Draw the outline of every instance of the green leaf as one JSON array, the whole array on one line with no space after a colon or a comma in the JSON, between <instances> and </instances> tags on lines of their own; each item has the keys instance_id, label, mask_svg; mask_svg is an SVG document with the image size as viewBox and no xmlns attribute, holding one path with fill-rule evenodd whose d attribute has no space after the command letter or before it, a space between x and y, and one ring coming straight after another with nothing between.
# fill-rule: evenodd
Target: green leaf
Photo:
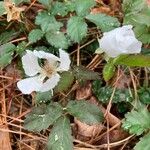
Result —
<instances>
[{"instance_id":1,"label":"green leaf","mask_svg":"<svg viewBox=\"0 0 150 150\"><path fill-rule=\"evenodd\" d=\"M4 2L0 2L0 16L1 16L6 13L6 11L4 7Z\"/></svg>"},{"instance_id":2,"label":"green leaf","mask_svg":"<svg viewBox=\"0 0 150 150\"><path fill-rule=\"evenodd\" d=\"M149 27L145 25L136 25L134 28L134 32L136 35L136 36L138 39L139 40L144 44L146 44L150 43L150 36Z\"/></svg>"},{"instance_id":3,"label":"green leaf","mask_svg":"<svg viewBox=\"0 0 150 150\"><path fill-rule=\"evenodd\" d=\"M85 22L83 18L75 16L74 16L70 18L67 25L67 33L71 38L71 40L75 41L73 42L78 42L78 43L86 36L87 32L87 24Z\"/></svg>"},{"instance_id":4,"label":"green leaf","mask_svg":"<svg viewBox=\"0 0 150 150\"><path fill-rule=\"evenodd\" d=\"M35 107L32 111L32 112L28 114L25 120L24 125L24 126L27 130L40 132L41 130L46 129L51 125L61 116L63 111L61 106L57 103L52 103L46 106L47 105L40 105L39 107Z\"/></svg>"},{"instance_id":5,"label":"green leaf","mask_svg":"<svg viewBox=\"0 0 150 150\"><path fill-rule=\"evenodd\" d=\"M40 11L36 17L35 23L38 25L40 25L43 32L54 31L59 31L60 27L64 26L63 25L61 22L57 22L54 16L50 15L48 12L44 11L41 12Z\"/></svg>"},{"instance_id":6,"label":"green leaf","mask_svg":"<svg viewBox=\"0 0 150 150\"><path fill-rule=\"evenodd\" d=\"M96 4L94 0L76 0L75 3L75 10L78 16L85 16L90 13L90 8L94 7Z\"/></svg>"},{"instance_id":7,"label":"green leaf","mask_svg":"<svg viewBox=\"0 0 150 150\"><path fill-rule=\"evenodd\" d=\"M25 3L30 3L30 0L12 0L12 2L14 2L16 6L24 2Z\"/></svg>"},{"instance_id":8,"label":"green leaf","mask_svg":"<svg viewBox=\"0 0 150 150\"><path fill-rule=\"evenodd\" d=\"M51 10L50 10L53 15L57 15L64 16L68 14L68 9L65 3L66 2L56 2L58 1L54 2L52 7Z\"/></svg>"},{"instance_id":9,"label":"green leaf","mask_svg":"<svg viewBox=\"0 0 150 150\"><path fill-rule=\"evenodd\" d=\"M60 48L67 49L69 45L70 44L68 40L64 34L64 33L58 31L56 32L47 32L46 34L46 38L49 43L50 44L55 47L58 48Z\"/></svg>"},{"instance_id":10,"label":"green leaf","mask_svg":"<svg viewBox=\"0 0 150 150\"><path fill-rule=\"evenodd\" d=\"M143 132L148 130L149 128L150 130L150 112L146 109L148 108L143 108L143 107L137 110L133 110L130 112L128 112L125 116L125 120L124 118L123 123L122 127L126 130L130 130L128 131L132 134L141 135Z\"/></svg>"},{"instance_id":11,"label":"green leaf","mask_svg":"<svg viewBox=\"0 0 150 150\"><path fill-rule=\"evenodd\" d=\"M103 13L99 14L91 14L87 16L86 15L86 19L87 19L95 24L97 24L95 25L103 31L101 32L106 32L114 29L120 26L120 23L117 18L109 16L105 14L101 14Z\"/></svg>"},{"instance_id":12,"label":"green leaf","mask_svg":"<svg viewBox=\"0 0 150 150\"><path fill-rule=\"evenodd\" d=\"M144 9L147 8L147 5L145 0L123 0L123 6L122 4L123 8L123 9L125 13L125 14L129 13L133 12L131 13L136 13L140 12Z\"/></svg>"},{"instance_id":13,"label":"green leaf","mask_svg":"<svg viewBox=\"0 0 150 150\"><path fill-rule=\"evenodd\" d=\"M85 80L93 80L100 79L100 77L98 73L88 69L82 66L76 66L76 68L75 66L73 71L74 73L74 77L75 75L76 79L80 81Z\"/></svg>"},{"instance_id":14,"label":"green leaf","mask_svg":"<svg viewBox=\"0 0 150 150\"><path fill-rule=\"evenodd\" d=\"M16 32L12 30L10 31L5 31L0 34L0 45L8 43L10 41L18 36L19 32Z\"/></svg>"},{"instance_id":15,"label":"green leaf","mask_svg":"<svg viewBox=\"0 0 150 150\"><path fill-rule=\"evenodd\" d=\"M29 34L28 38L30 43L34 43L41 39L44 35L43 31L39 29L36 29L32 30Z\"/></svg>"},{"instance_id":16,"label":"green leaf","mask_svg":"<svg viewBox=\"0 0 150 150\"><path fill-rule=\"evenodd\" d=\"M114 89L114 88L110 86L106 86L102 87L102 81L98 80L97 80L93 82L92 85L92 89L94 94L100 102L105 103L103 104L108 104L109 102ZM128 89L116 89L113 97L112 103L119 104L117 103L123 104L120 102L131 103L133 100L133 98Z\"/></svg>"},{"instance_id":17,"label":"green leaf","mask_svg":"<svg viewBox=\"0 0 150 150\"><path fill-rule=\"evenodd\" d=\"M145 88L143 87L139 89L138 92L139 99L142 103L146 104L150 104L150 88Z\"/></svg>"},{"instance_id":18,"label":"green leaf","mask_svg":"<svg viewBox=\"0 0 150 150\"><path fill-rule=\"evenodd\" d=\"M50 9L51 8L51 4L53 0L37 0L47 8Z\"/></svg>"},{"instance_id":19,"label":"green leaf","mask_svg":"<svg viewBox=\"0 0 150 150\"><path fill-rule=\"evenodd\" d=\"M73 73L68 71L69 72L63 72L61 75L61 79L58 84L55 88L55 91L62 92L67 90L72 84L74 80L74 76Z\"/></svg>"},{"instance_id":20,"label":"green leaf","mask_svg":"<svg viewBox=\"0 0 150 150\"><path fill-rule=\"evenodd\" d=\"M140 137L140 142L138 142L134 148L134 150L150 150L150 143L149 145L150 139L150 133L148 133L148 134L141 138Z\"/></svg>"},{"instance_id":21,"label":"green leaf","mask_svg":"<svg viewBox=\"0 0 150 150\"><path fill-rule=\"evenodd\" d=\"M52 129L48 139L48 150L73 150L73 139L71 135L71 131L70 122L68 118L64 116L64 117L59 118Z\"/></svg>"},{"instance_id":22,"label":"green leaf","mask_svg":"<svg viewBox=\"0 0 150 150\"><path fill-rule=\"evenodd\" d=\"M108 63L104 66L103 71L103 77L105 81L109 81L114 75L116 70L116 66L115 68L114 64L110 63Z\"/></svg>"},{"instance_id":23,"label":"green leaf","mask_svg":"<svg viewBox=\"0 0 150 150\"><path fill-rule=\"evenodd\" d=\"M16 46L10 43L6 43L8 44L1 45L0 48L0 67L4 67L11 63L12 57L12 55L16 47L14 47Z\"/></svg>"},{"instance_id":24,"label":"green leaf","mask_svg":"<svg viewBox=\"0 0 150 150\"><path fill-rule=\"evenodd\" d=\"M26 49L27 42L23 41L24 42L20 42L17 46L16 49L16 53L20 55L21 57Z\"/></svg>"},{"instance_id":25,"label":"green leaf","mask_svg":"<svg viewBox=\"0 0 150 150\"><path fill-rule=\"evenodd\" d=\"M66 109L68 113L69 113L83 122L84 122L90 125L95 124L97 124L103 121L103 115L98 106L95 105L83 100L78 100L74 101L70 101L67 106Z\"/></svg>"},{"instance_id":26,"label":"green leaf","mask_svg":"<svg viewBox=\"0 0 150 150\"><path fill-rule=\"evenodd\" d=\"M51 91L47 91L45 92L37 92L35 98L37 103L46 102L50 101L52 96L52 92Z\"/></svg>"},{"instance_id":27,"label":"green leaf","mask_svg":"<svg viewBox=\"0 0 150 150\"><path fill-rule=\"evenodd\" d=\"M132 67L136 66L141 67L150 67L150 56L146 55L142 55L138 54L140 55L122 55L114 59L113 62L114 65L124 65Z\"/></svg>"}]
</instances>

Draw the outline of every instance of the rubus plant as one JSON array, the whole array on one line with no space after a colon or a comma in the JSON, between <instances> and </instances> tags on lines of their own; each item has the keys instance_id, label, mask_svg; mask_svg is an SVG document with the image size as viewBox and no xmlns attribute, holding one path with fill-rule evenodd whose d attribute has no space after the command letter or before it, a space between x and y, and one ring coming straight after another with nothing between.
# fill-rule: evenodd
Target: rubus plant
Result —
<instances>
[{"instance_id":1,"label":"rubus plant","mask_svg":"<svg viewBox=\"0 0 150 150\"><path fill-rule=\"evenodd\" d=\"M99 44L99 49L95 51L102 56L107 62L103 68L103 77L106 82L110 80L115 74L117 66L138 67L150 67L150 56L148 55L141 54L142 44L146 44L149 43L149 29L150 25L149 16L149 0L123 0L123 9L124 13L123 24L115 17L110 16L103 13L99 13L95 14L91 13L91 9L98 6L95 0L38 0L38 2L40 9L31 20L34 22L31 27L26 15L32 5L30 1L26 0L5 0L0 2L0 15L4 21L0 21L1 28L0 31L0 67L4 68L11 63L12 60L16 58L21 58L23 67L25 74L30 77L20 80L17 84L19 90L24 94L30 94L35 91L35 106L32 110L26 117L24 124L24 127L28 130L35 132L40 132L50 127L52 128L48 138L48 150L73 150L73 141L70 122L70 117L74 117L89 125L98 124L103 122L104 117L99 107L84 100L76 100L71 94L72 88L70 92L69 89L72 85L74 87L87 80L100 80L99 74L82 66L76 66L69 56L68 51L74 46L80 48L80 45L89 39L89 30L94 27L98 32L97 36ZM146 134L134 148L136 150L149 150L150 128L150 113L147 108L147 107L141 104L125 115L122 127L127 130L132 134L139 135ZM93 91L101 103L107 103L113 92L112 87L108 86L103 87L98 81L93 81ZM134 97L126 90L121 90L117 89L114 95L113 103L119 103L123 102L128 103L134 103ZM140 100L146 104L149 104L148 98L150 97L149 94L149 90L144 91L141 89L138 91ZM22 42L14 43L13 39L21 36L19 35L25 35ZM60 93L66 93L67 93L63 99L56 94ZM145 92L149 96L145 97L141 96ZM145 149L143 149L143 145L149 145ZM12 27L15 22L18 26ZM57 56L59 50L59 58ZM4 33L4 29L7 29ZM104 35L100 37L102 33Z\"/></svg>"}]
</instances>

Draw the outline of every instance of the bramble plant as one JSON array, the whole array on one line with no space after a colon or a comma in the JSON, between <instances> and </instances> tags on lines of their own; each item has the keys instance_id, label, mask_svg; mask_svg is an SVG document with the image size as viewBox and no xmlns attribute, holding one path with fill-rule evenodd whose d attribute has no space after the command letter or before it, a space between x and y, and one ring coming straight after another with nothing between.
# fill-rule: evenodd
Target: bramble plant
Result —
<instances>
[{"instance_id":1,"label":"bramble plant","mask_svg":"<svg viewBox=\"0 0 150 150\"><path fill-rule=\"evenodd\" d=\"M51 128L48 139L47 149L52 150L73 150L73 140L71 126L71 118L73 117L88 125L93 125L103 123L105 116L97 105L84 100L77 100L72 92L87 81L93 80L92 89L99 102L107 105L113 92L113 88L109 85L103 86L102 82L109 83L114 77L117 72L117 67L150 67L150 55L143 53L143 44L149 44L150 35L149 31L150 25L150 6L147 0L124 0L122 5L124 14L123 23L116 17L100 12L96 13L92 13L92 9L97 7L98 3L94 0L38 0L39 10L31 17L31 21L27 16L29 11L33 4L28 0L5 0L0 2L0 14L2 21L0 20L1 29L0 30L0 67L4 69L15 59L18 58L24 72L24 78L17 82L18 89L24 94L29 94L34 95L35 105L24 121L24 125L25 129L38 133L47 129ZM145 148L143 145L149 145L150 135L150 113L145 105L150 103L150 96L149 87L138 89L139 99L135 99L131 91L124 89L116 89L112 103L117 104L123 103L130 104L134 106L132 110L126 114L122 122L122 128L131 134L140 135L144 135L134 148L136 150L149 150L150 146ZM100 74L89 67L79 65L81 60L79 58L81 46L92 39L96 42L96 47L93 51L102 58L105 63L102 71L102 75L104 81L100 78ZM77 66L73 57L69 54L75 46L77 49ZM91 36L90 31L94 29L97 35ZM11 41L16 38L22 39L18 41ZM92 53L89 51L86 49L86 53ZM63 99L59 94L64 96Z\"/></svg>"}]
</instances>

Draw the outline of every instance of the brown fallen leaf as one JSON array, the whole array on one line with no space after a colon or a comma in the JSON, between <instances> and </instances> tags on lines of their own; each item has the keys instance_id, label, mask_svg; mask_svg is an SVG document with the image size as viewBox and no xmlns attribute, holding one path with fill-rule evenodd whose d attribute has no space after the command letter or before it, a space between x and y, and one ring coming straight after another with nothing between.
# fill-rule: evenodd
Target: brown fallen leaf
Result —
<instances>
[{"instance_id":1,"label":"brown fallen leaf","mask_svg":"<svg viewBox=\"0 0 150 150\"><path fill-rule=\"evenodd\" d=\"M93 125L87 125L87 124L80 121L76 119L74 121L77 127L77 133L76 138L79 140L83 141L87 141L91 139L92 138L93 138L99 134L100 134L100 133L104 128L104 127L101 123Z\"/></svg>"},{"instance_id":2,"label":"brown fallen leaf","mask_svg":"<svg viewBox=\"0 0 150 150\"><path fill-rule=\"evenodd\" d=\"M16 3L14 3L10 0L4 0L4 5L7 15L7 20L9 23L12 19L13 20L21 21L21 17L20 16L21 12L25 10L25 8L21 7L16 7L15 4Z\"/></svg>"}]
</instances>

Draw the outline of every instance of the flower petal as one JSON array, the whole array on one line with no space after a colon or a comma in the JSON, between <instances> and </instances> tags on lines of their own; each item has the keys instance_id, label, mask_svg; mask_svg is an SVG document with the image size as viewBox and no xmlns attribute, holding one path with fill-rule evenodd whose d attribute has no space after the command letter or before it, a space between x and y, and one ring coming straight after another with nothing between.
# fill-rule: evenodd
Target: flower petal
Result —
<instances>
[{"instance_id":1,"label":"flower petal","mask_svg":"<svg viewBox=\"0 0 150 150\"><path fill-rule=\"evenodd\" d=\"M40 87L41 89L42 84L43 84L41 80L39 80L39 76L34 77L28 78L18 81L20 82L17 82L17 86L22 93L25 94L30 94L34 91L39 91Z\"/></svg>"},{"instance_id":2,"label":"flower petal","mask_svg":"<svg viewBox=\"0 0 150 150\"><path fill-rule=\"evenodd\" d=\"M69 54L64 51L61 49L59 49L60 61L60 66L56 69L59 71L68 71L69 70L71 61L70 62Z\"/></svg>"},{"instance_id":3,"label":"flower petal","mask_svg":"<svg viewBox=\"0 0 150 150\"><path fill-rule=\"evenodd\" d=\"M51 90L57 85L60 79L60 75L58 74L56 74L54 75L45 82L40 89L41 92L43 92Z\"/></svg>"},{"instance_id":4,"label":"flower petal","mask_svg":"<svg viewBox=\"0 0 150 150\"><path fill-rule=\"evenodd\" d=\"M127 25L115 29L111 31L104 33L104 36L99 40L100 48L104 50L109 57L116 57L121 54L129 54L140 53L141 49L142 43L136 39L135 35L132 29L132 25Z\"/></svg>"},{"instance_id":5,"label":"flower petal","mask_svg":"<svg viewBox=\"0 0 150 150\"><path fill-rule=\"evenodd\" d=\"M33 76L37 74L40 70L41 69L38 63L38 58L34 55L32 51L28 50L26 50L27 52L22 58L22 62L24 70L26 75L31 76Z\"/></svg>"},{"instance_id":6,"label":"flower petal","mask_svg":"<svg viewBox=\"0 0 150 150\"><path fill-rule=\"evenodd\" d=\"M54 61L60 61L60 59L56 56L50 53L47 53L43 51L38 51L34 50L33 52L35 53L33 54L39 58L46 59L49 61L51 61L51 60ZM51 63L52 62L50 62L50 63Z\"/></svg>"}]
</instances>

